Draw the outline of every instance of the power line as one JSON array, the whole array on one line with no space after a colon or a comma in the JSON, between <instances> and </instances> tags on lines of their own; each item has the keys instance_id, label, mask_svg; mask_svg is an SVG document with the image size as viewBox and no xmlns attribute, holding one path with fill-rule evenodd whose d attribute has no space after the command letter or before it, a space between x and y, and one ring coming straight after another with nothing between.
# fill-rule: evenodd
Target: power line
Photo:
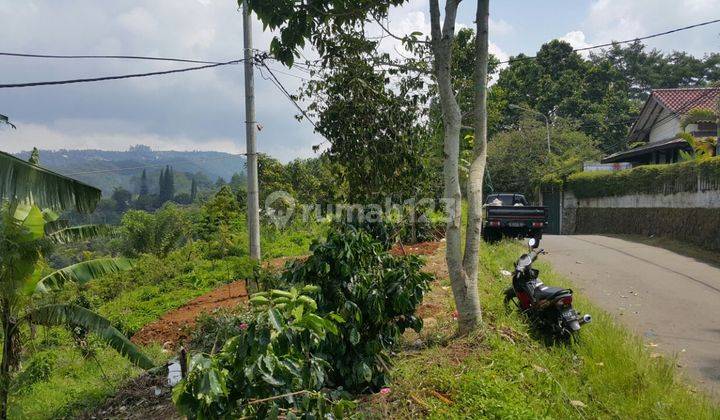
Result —
<instances>
[{"instance_id":1,"label":"power line","mask_svg":"<svg viewBox=\"0 0 720 420\"><path fill-rule=\"evenodd\" d=\"M575 52L584 51L616 45L630 43L645 40L679 32L720 22L720 19L716 19L707 21L683 27L674 29L641 37L619 41L613 41L601 44L585 47L572 49ZM504 61L500 61L499 64L505 64L517 61L521 61L533 59L537 59L537 56L526 56L524 57L512 58Z\"/></svg>"},{"instance_id":2,"label":"power line","mask_svg":"<svg viewBox=\"0 0 720 420\"><path fill-rule=\"evenodd\" d=\"M222 62L179 58L166 57L148 56L124 55L62 55L40 54L6 52L5 52L0 52L0 56L4 56L26 58L64 59L121 59L138 60L161 61L177 62L201 64L219 64Z\"/></svg>"},{"instance_id":3,"label":"power line","mask_svg":"<svg viewBox=\"0 0 720 420\"><path fill-rule=\"evenodd\" d=\"M145 77L193 71L229 65L237 64L244 61L244 58L235 60L200 66L169 70L144 73L137 73L120 75L89 78L72 79L51 81L32 82L9 84L0 84L0 88L18 88L42 86L72 84L124 79Z\"/></svg>"}]
</instances>

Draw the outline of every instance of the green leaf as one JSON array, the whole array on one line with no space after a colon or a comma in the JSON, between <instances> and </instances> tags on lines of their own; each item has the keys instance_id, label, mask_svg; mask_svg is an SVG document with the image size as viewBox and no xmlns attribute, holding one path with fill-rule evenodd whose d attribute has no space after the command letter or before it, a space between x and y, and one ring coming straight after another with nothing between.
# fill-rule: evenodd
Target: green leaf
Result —
<instances>
[{"instance_id":1,"label":"green leaf","mask_svg":"<svg viewBox=\"0 0 720 420\"><path fill-rule=\"evenodd\" d=\"M275 308L269 308L268 311L268 315L270 322L274 329L280 332L283 330L283 318L279 311Z\"/></svg>"},{"instance_id":2,"label":"green leaf","mask_svg":"<svg viewBox=\"0 0 720 420\"><path fill-rule=\"evenodd\" d=\"M354 345L357 345L360 341L360 335L356 328L352 328L354 329L351 329L349 337L350 342Z\"/></svg>"},{"instance_id":3,"label":"green leaf","mask_svg":"<svg viewBox=\"0 0 720 420\"><path fill-rule=\"evenodd\" d=\"M22 223L22 226L25 230L27 234L25 237L25 240L32 241L40 239L44 237L44 231L45 221L42 214L41 210L36 206L32 206L30 210Z\"/></svg>"},{"instance_id":4,"label":"green leaf","mask_svg":"<svg viewBox=\"0 0 720 420\"><path fill-rule=\"evenodd\" d=\"M37 293L46 293L52 290L57 290L63 288L66 282L70 282L82 285L90 281L107 274L131 269L134 266L131 260L123 258L106 258L87 261L75 264L56 271L46 276L39 281L35 289Z\"/></svg>"},{"instance_id":5,"label":"green leaf","mask_svg":"<svg viewBox=\"0 0 720 420\"><path fill-rule=\"evenodd\" d=\"M58 244L65 244L74 242L85 241L89 239L109 233L112 229L107 226L103 225L83 225L78 226L62 228L47 235L49 239ZM46 231L48 230L46 226Z\"/></svg>"},{"instance_id":6,"label":"green leaf","mask_svg":"<svg viewBox=\"0 0 720 420\"><path fill-rule=\"evenodd\" d=\"M99 189L43 168L24 161L4 152L0 152L0 200L17 201L57 210L65 210L73 208L82 213L88 213L93 211L101 197L101 193Z\"/></svg>"},{"instance_id":7,"label":"green leaf","mask_svg":"<svg viewBox=\"0 0 720 420\"><path fill-rule=\"evenodd\" d=\"M73 327L77 326L82 327L97 335L111 347L127 358L136 365L144 369L149 369L154 366L153 362L146 356L129 340L111 325L110 321L87 309L76 305L60 304L43 306L32 311L27 315L27 319L33 324L49 326L58 326L65 325Z\"/></svg>"}]
</instances>

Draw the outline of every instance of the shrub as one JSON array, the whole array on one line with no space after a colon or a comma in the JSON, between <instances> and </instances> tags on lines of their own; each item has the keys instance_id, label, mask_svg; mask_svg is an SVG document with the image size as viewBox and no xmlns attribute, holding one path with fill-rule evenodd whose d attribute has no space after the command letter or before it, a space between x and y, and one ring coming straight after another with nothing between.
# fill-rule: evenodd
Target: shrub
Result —
<instances>
[{"instance_id":1,"label":"shrub","mask_svg":"<svg viewBox=\"0 0 720 420\"><path fill-rule=\"evenodd\" d=\"M57 362L57 355L53 352L47 351L43 351L34 354L27 363L27 367L15 378L15 387L17 391L21 393L28 390L30 386L36 383L45 381L50 377Z\"/></svg>"},{"instance_id":2,"label":"shrub","mask_svg":"<svg viewBox=\"0 0 720 420\"><path fill-rule=\"evenodd\" d=\"M303 262L297 261L282 274L280 282L293 285L289 291L276 290L255 294L250 301L254 309L254 319L240 327L239 334L228 341L218 355L209 357L198 355L193 356L190 375L175 388L174 400L182 413L200 418L217 418L251 416L262 417L284 415L288 418L303 414L310 418L325 417L328 413L341 414L348 407L346 402L336 400L349 392L361 392L387 385L391 350L396 346L406 328L420 330L423 321L414 314L433 277L420 271L422 263L417 256L394 258L366 232L350 227L329 232L326 241L312 245L312 255ZM226 330L228 319L215 322L205 321L205 326L219 334ZM234 329L235 320L230 319L230 330ZM292 393L298 393L284 398L273 398Z\"/></svg>"},{"instance_id":3,"label":"shrub","mask_svg":"<svg viewBox=\"0 0 720 420\"><path fill-rule=\"evenodd\" d=\"M701 160L672 164L638 166L632 169L613 172L605 171L576 173L570 176L566 186L574 193L577 198L586 198L635 194L668 194L680 192L693 192L698 190L699 178L707 186L713 188L720 186L720 158L710 158Z\"/></svg>"},{"instance_id":4,"label":"shrub","mask_svg":"<svg viewBox=\"0 0 720 420\"><path fill-rule=\"evenodd\" d=\"M326 350L333 365L330 378L332 384L353 391L361 391L367 388L377 389L387 384L390 361L389 354L407 328L422 329L422 319L415 316L415 312L429 286L432 276L421 271L423 261L415 255L396 259L384 250L382 245L362 230L347 227L342 231L331 231L324 243L317 243L312 248L313 254L304 262L296 262L282 277L290 284L313 284L319 286L321 292L318 299L320 313L337 312L347 321L340 326L340 334L330 338L331 344Z\"/></svg>"},{"instance_id":5,"label":"shrub","mask_svg":"<svg viewBox=\"0 0 720 420\"><path fill-rule=\"evenodd\" d=\"M239 334L228 341L218 355L209 357L199 354L192 356L188 377L180 382L173 392L173 399L179 410L190 418L235 418L251 416L259 418L277 418L281 412L291 419L290 413L310 413L323 418L333 407L326 402L326 397L320 391L325 385L329 365L321 353L329 334L338 334L337 324L344 321L338 315L331 313L325 316L317 315L317 303L306 293L317 289L309 286L300 291L293 289L286 291L275 290L256 294L250 301L254 309L254 320L243 326Z\"/></svg>"}]
</instances>

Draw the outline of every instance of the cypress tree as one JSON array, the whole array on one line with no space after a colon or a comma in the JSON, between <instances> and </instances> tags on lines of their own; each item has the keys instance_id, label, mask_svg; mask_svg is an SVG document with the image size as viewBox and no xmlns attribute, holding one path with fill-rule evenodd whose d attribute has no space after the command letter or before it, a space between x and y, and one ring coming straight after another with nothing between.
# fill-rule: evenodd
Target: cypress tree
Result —
<instances>
[{"instance_id":1,"label":"cypress tree","mask_svg":"<svg viewBox=\"0 0 720 420\"><path fill-rule=\"evenodd\" d=\"M197 182L195 178L193 176L191 183L191 189L190 194L191 198L191 202L193 202L196 200L197 196Z\"/></svg>"},{"instance_id":2,"label":"cypress tree","mask_svg":"<svg viewBox=\"0 0 720 420\"><path fill-rule=\"evenodd\" d=\"M144 196L148 195L149 191L149 189L147 183L147 179L146 170L144 169L142 173L140 184L139 194L140 196Z\"/></svg>"}]
</instances>

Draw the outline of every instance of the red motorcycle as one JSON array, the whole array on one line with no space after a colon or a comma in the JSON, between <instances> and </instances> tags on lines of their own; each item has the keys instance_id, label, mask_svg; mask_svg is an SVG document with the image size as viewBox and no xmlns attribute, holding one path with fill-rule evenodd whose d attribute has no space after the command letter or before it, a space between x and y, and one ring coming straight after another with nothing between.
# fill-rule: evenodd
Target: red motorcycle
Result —
<instances>
[{"instance_id":1,"label":"red motorcycle","mask_svg":"<svg viewBox=\"0 0 720 420\"><path fill-rule=\"evenodd\" d=\"M535 323L542 327L548 328L555 334L560 336L577 338L581 325L589 323L592 319L590 315L586 314L580 317L572 305L573 297L573 291L569 289L547 286L539 279L539 271L532 266L538 256L545 253L543 249L537 250L540 241L532 237L529 241L529 252L523 255L517 260L512 278L512 287L508 287L504 292L504 300L506 305L512 302Z\"/></svg>"}]
</instances>

